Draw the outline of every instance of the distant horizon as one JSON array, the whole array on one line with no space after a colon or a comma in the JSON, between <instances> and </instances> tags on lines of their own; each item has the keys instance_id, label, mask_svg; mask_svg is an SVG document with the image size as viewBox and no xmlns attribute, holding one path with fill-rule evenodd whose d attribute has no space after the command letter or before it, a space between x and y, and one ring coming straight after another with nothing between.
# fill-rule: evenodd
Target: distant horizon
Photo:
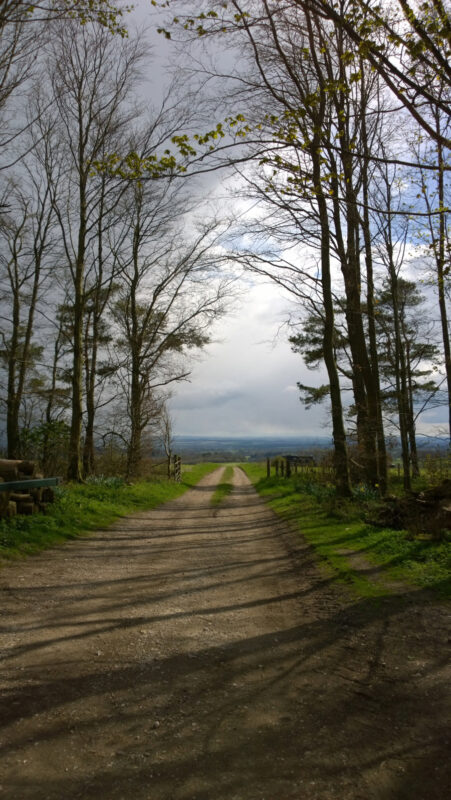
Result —
<instances>
[{"instance_id":1,"label":"distant horizon","mask_svg":"<svg viewBox=\"0 0 451 800\"><path fill-rule=\"evenodd\" d=\"M261 441L272 440L287 440L291 441L302 440L329 441L332 445L333 441L332 434L321 434L309 433L289 434L285 433L277 434L237 434L224 434L182 433L177 433L173 434L173 439L189 439L212 440L257 440ZM446 434L441 436L422 433L416 433L416 439L426 439L442 443L449 443L449 438ZM391 436L386 438L400 439L399 438Z\"/></svg>"},{"instance_id":2,"label":"distant horizon","mask_svg":"<svg viewBox=\"0 0 451 800\"><path fill-rule=\"evenodd\" d=\"M314 453L331 450L333 440L328 436L320 436L299 434L295 436L282 435L230 435L178 434L173 436L174 449L182 456L189 459L205 460L222 462L233 461L260 461L266 458L273 458L285 453Z\"/></svg>"},{"instance_id":3,"label":"distant horizon","mask_svg":"<svg viewBox=\"0 0 451 800\"><path fill-rule=\"evenodd\" d=\"M267 435L207 434L177 434L173 436L174 448L182 455L189 458L207 458L214 461L242 461L246 460L257 461L266 458L274 458L284 453L318 453L333 450L333 440L331 435L317 434L305 434L289 435L285 433L279 435L275 434ZM430 438L418 435L418 450L424 452L429 448L438 448L442 450L448 446L448 439L435 439L431 442ZM400 439L391 437L390 449L391 455L400 451Z\"/></svg>"},{"instance_id":4,"label":"distant horizon","mask_svg":"<svg viewBox=\"0 0 451 800\"><path fill-rule=\"evenodd\" d=\"M201 433L191 434L183 434L177 433L173 435L174 438L205 439L237 439L241 440L246 439L257 439L261 440L268 439L286 439L290 440L297 439L311 439L332 440L332 435L316 434L285 434L267 434L263 435L258 433L254 434L205 434Z\"/></svg>"}]
</instances>

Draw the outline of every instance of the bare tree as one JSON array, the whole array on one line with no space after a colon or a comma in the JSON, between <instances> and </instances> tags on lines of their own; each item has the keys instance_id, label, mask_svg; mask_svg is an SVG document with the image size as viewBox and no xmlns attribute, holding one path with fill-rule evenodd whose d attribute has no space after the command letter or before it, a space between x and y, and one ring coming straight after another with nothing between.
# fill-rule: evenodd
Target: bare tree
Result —
<instances>
[{"instance_id":1,"label":"bare tree","mask_svg":"<svg viewBox=\"0 0 451 800\"><path fill-rule=\"evenodd\" d=\"M189 374L186 363L186 352L205 346L209 339L208 331L212 323L224 310L224 303L230 292L231 280L221 277L219 270L225 258L218 248L225 226L215 222L204 225L197 234L181 233L177 230L184 223L183 214L188 204L184 192L180 198L168 183L161 185L160 192L152 186L135 183L127 200L129 227L129 247L119 255L123 262L119 299L114 303L113 312L118 331L116 358L118 366L118 383L126 398L129 429L127 472L129 477L136 475L139 466L143 432L156 415L161 416L162 405L158 408L159 398L170 384L187 378Z\"/></svg>"},{"instance_id":2,"label":"bare tree","mask_svg":"<svg viewBox=\"0 0 451 800\"><path fill-rule=\"evenodd\" d=\"M173 421L166 404L163 406L160 418L159 435L165 454L169 460L171 459L173 451Z\"/></svg>"},{"instance_id":3,"label":"bare tree","mask_svg":"<svg viewBox=\"0 0 451 800\"><path fill-rule=\"evenodd\" d=\"M416 159L423 165L410 175L410 179L417 188L416 203L424 205L426 216L418 227L420 244L427 261L431 265L432 281L437 293L441 328L448 400L448 423L449 437L451 442L451 346L449 324L449 315L447 299L447 288L450 284L451 264L451 246L449 228L449 152L440 141L424 143L422 136L415 135L411 147ZM451 122L440 109L431 108L431 117L438 133L448 134ZM426 167L435 167L432 173ZM442 93L446 92L442 85Z\"/></svg>"},{"instance_id":4,"label":"bare tree","mask_svg":"<svg viewBox=\"0 0 451 800\"><path fill-rule=\"evenodd\" d=\"M450 28L448 13L440 1L431 8L399 0L398 13L367 0L342 0L334 4L317 0L290 0L286 2L234 0L228 4L206 2L195 15L179 15L171 30L186 29L192 37L221 37L241 51L239 69L216 73L216 79L236 84L229 95L244 109L230 124L242 121L240 134L250 142L246 157L260 160L260 177L251 179L263 202L271 203L284 218L293 238L308 231L321 254L321 271L324 310L329 305L325 335L324 358L336 383L336 366L333 362L333 299L331 257L339 259L346 296L346 314L358 432L368 482L386 489L386 465L375 320L374 224L370 211L375 211L392 224L397 215L412 214L422 217L423 210L392 207L379 195L376 209L370 207L376 164L390 168L398 164L438 174L442 189L438 215L442 225L435 238L444 301L446 261L444 176L447 168L444 151L450 141L443 119L449 118L449 66L446 55ZM405 160L395 147L388 153L380 148L381 132L395 113L398 123L403 118L413 118L438 148L439 162L431 165L420 152L415 164ZM394 245L391 234L383 243L388 261ZM264 157L254 143L260 131L260 144L269 148ZM257 269L261 269L261 254L253 258ZM224 152L234 143L226 142L217 147ZM340 387L338 382L336 409L340 408ZM274 236L274 215L268 237ZM268 259L263 269L267 275L270 271ZM279 270L273 277L282 284ZM439 114L442 121L438 128L435 115ZM423 217L433 219L433 213L425 212ZM306 221L306 209L314 211ZM337 412L337 432L341 414Z\"/></svg>"},{"instance_id":5,"label":"bare tree","mask_svg":"<svg viewBox=\"0 0 451 800\"><path fill-rule=\"evenodd\" d=\"M22 141L23 134L28 132L33 121L22 106L23 98L27 96L24 88L29 80L36 77L36 73L43 68L42 54L52 35L52 22L59 20L65 24L70 24L71 20L76 20L78 25L93 23L102 27L111 35L116 34L120 37L125 37L127 32L124 22L124 15L129 9L109 0L56 0L43 0L43 2L32 3L25 0L2 0L0 10L0 108L1 112L0 135L0 168L5 169L21 161L30 144L29 139Z\"/></svg>"},{"instance_id":6,"label":"bare tree","mask_svg":"<svg viewBox=\"0 0 451 800\"><path fill-rule=\"evenodd\" d=\"M83 372L87 261L90 257L90 238L94 236L102 213L101 177L94 172L93 163L104 154L109 143L115 143L121 131L125 131L134 115L134 111L129 102L129 95L137 79L144 51L138 38L132 41L112 40L108 30L88 25L80 27L75 22L55 26L48 66L52 89L55 128L58 132L58 147L66 166L65 179L52 187L54 209L60 226L63 250L69 277L72 283L73 355L71 425L68 476L74 480L82 478L81 443L83 412Z\"/></svg>"},{"instance_id":7,"label":"bare tree","mask_svg":"<svg viewBox=\"0 0 451 800\"><path fill-rule=\"evenodd\" d=\"M393 5L382 6L374 0L341 0L337 3L331 3L326 0L292 0L307 14L316 14L321 18L330 20L338 28L346 32L355 52L362 56L381 77L394 96L432 140L442 147L450 147L451 141L445 129L437 129L430 118L428 107L433 107L436 113L443 112L449 118L451 111L449 100L440 89L444 84L451 89L451 70L449 62L449 42L451 34L451 20L448 6L440 0L435 0L431 4L407 0L399 0Z\"/></svg>"},{"instance_id":8,"label":"bare tree","mask_svg":"<svg viewBox=\"0 0 451 800\"><path fill-rule=\"evenodd\" d=\"M3 213L0 220L0 244L2 321L0 333L2 341L2 359L7 373L6 420L9 458L18 458L20 454L19 420L26 385L36 359L42 351L35 338L35 325L37 312L49 266L48 255L52 247L51 233L53 217L49 187L42 174L36 169L37 163L34 159L31 164L24 166L20 180L16 185L11 181L7 187L8 211Z\"/></svg>"},{"instance_id":9,"label":"bare tree","mask_svg":"<svg viewBox=\"0 0 451 800\"><path fill-rule=\"evenodd\" d=\"M35 29L39 25L58 20L69 20L76 19L83 25L89 22L94 22L107 28L111 32L126 35L126 30L123 24L123 15L130 9L119 5L113 0L58 0L54 3L50 0L43 0L36 2L28 2L28 0L3 0L0 12L0 32L19 25Z\"/></svg>"},{"instance_id":10,"label":"bare tree","mask_svg":"<svg viewBox=\"0 0 451 800\"><path fill-rule=\"evenodd\" d=\"M172 30L188 30L198 37L223 36L241 30L249 33L263 19L270 20L274 31L278 26L278 14L298 8L306 18L317 19L343 33L350 44L347 57L357 73L362 58L379 74L399 106L405 109L424 131L430 139L446 147L450 146L450 139L445 130L437 130L430 118L428 105L450 116L449 100L438 89L437 78L450 89L451 83L451 69L449 63L449 42L451 35L451 20L447 4L440 0L428 4L414 0L398 0L391 4L381 4L375 0L342 0L332 3L327 0L292 0L282 3L272 0L235 0L225 3L220 0L207 0L194 12L187 12L183 0L172 0L171 8L180 10L172 24L159 30L170 38ZM169 4L163 1L156 4L164 8Z\"/></svg>"},{"instance_id":11,"label":"bare tree","mask_svg":"<svg viewBox=\"0 0 451 800\"><path fill-rule=\"evenodd\" d=\"M377 330L384 385L383 391L385 411L389 417L392 427L408 434L403 440L404 447L408 444L408 458L413 479L419 476L419 468L416 438L416 422L418 415L428 408L433 408L443 401L443 394L440 390L440 385L434 379L440 360L440 351L437 345L434 320L425 307L425 297L421 295L415 283L398 277L394 286L390 276L384 282L378 294ZM393 298L395 298L396 312L395 316Z\"/></svg>"}]
</instances>

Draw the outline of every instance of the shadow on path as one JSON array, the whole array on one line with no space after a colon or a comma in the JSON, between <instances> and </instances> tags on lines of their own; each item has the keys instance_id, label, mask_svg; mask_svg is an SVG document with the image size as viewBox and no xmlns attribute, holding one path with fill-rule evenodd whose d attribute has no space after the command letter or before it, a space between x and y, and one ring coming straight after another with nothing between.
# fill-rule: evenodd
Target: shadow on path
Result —
<instances>
[{"instance_id":1,"label":"shadow on path","mask_svg":"<svg viewBox=\"0 0 451 800\"><path fill-rule=\"evenodd\" d=\"M121 800L348 800L444 800L450 780L448 612L420 589L383 597L378 601L356 600L318 571L312 551L265 508L242 474L235 469L236 488L216 514L208 501L215 487L214 478L165 507L119 521L113 528L2 572L2 605L0 739L0 797L10 800Z\"/></svg>"}]
</instances>

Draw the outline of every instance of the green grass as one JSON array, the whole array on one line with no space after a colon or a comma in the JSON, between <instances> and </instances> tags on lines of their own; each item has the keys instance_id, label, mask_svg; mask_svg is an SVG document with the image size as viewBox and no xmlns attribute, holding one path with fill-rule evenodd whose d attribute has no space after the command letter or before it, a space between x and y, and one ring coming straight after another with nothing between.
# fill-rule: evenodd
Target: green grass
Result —
<instances>
[{"instance_id":1,"label":"green grass","mask_svg":"<svg viewBox=\"0 0 451 800\"><path fill-rule=\"evenodd\" d=\"M221 482L213 494L211 500L211 505L218 505L232 492L233 488L233 484L230 483L230 479L233 475L233 466L227 466L224 471Z\"/></svg>"},{"instance_id":2,"label":"green grass","mask_svg":"<svg viewBox=\"0 0 451 800\"><path fill-rule=\"evenodd\" d=\"M82 485L71 484L57 490L57 501L50 506L45 514L38 514L31 516L20 516L0 521L0 559L19 557L42 550L68 539L73 539L96 529L107 527L120 517L138 510L146 510L178 497L194 485L205 475L215 469L218 465L206 463L193 466L182 470L182 479L179 484L165 480L157 481L142 481L129 485L117 478L97 479Z\"/></svg>"},{"instance_id":3,"label":"green grass","mask_svg":"<svg viewBox=\"0 0 451 800\"><path fill-rule=\"evenodd\" d=\"M295 525L321 557L330 574L339 581L351 585L359 596L380 596L388 593L387 583L394 580L401 580L411 585L435 590L441 597L451 598L451 541L435 542L428 539L412 538L403 531L375 527L364 521L364 510L376 502L373 496L362 487L356 491L356 499L350 502L337 501L333 487L308 482L297 476L287 479L272 477L267 479L265 466L258 464L244 464L243 468L261 495L266 498L275 512ZM377 577L365 576L352 567L350 559L344 551L356 552L374 566L378 566Z\"/></svg>"}]
</instances>

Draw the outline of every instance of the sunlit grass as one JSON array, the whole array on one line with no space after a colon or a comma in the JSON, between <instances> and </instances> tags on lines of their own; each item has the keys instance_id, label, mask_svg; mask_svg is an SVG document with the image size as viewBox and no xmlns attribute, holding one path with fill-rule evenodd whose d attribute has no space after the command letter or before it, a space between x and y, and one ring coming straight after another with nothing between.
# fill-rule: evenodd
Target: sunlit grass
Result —
<instances>
[{"instance_id":1,"label":"sunlit grass","mask_svg":"<svg viewBox=\"0 0 451 800\"><path fill-rule=\"evenodd\" d=\"M401 580L411 585L433 589L444 597L451 597L451 545L449 541L436 542L427 538L413 537L404 531L375 527L364 520L365 511L375 500L361 488L353 501L339 501L332 486L310 483L299 474L288 479L272 477L267 479L264 464L244 464L243 468L261 495L266 498L275 512L295 525L320 556L330 573L338 580L350 584L360 596L377 596L387 593L390 581ZM377 577L363 574L365 570L354 569L352 565L352 554L362 555L369 565L381 568L377 570Z\"/></svg>"},{"instance_id":2,"label":"sunlit grass","mask_svg":"<svg viewBox=\"0 0 451 800\"><path fill-rule=\"evenodd\" d=\"M182 479L180 483L166 480L154 481L142 481L132 484L127 484L118 478L96 479L85 484L70 484L57 490L56 502L49 506L45 514L38 514L31 516L20 516L0 521L0 558L12 558L39 551L68 539L72 539L96 529L106 527L119 518L136 511L148 510L177 497L193 486L205 475L217 468L216 464L205 463L192 466L182 470Z\"/></svg>"}]
</instances>

